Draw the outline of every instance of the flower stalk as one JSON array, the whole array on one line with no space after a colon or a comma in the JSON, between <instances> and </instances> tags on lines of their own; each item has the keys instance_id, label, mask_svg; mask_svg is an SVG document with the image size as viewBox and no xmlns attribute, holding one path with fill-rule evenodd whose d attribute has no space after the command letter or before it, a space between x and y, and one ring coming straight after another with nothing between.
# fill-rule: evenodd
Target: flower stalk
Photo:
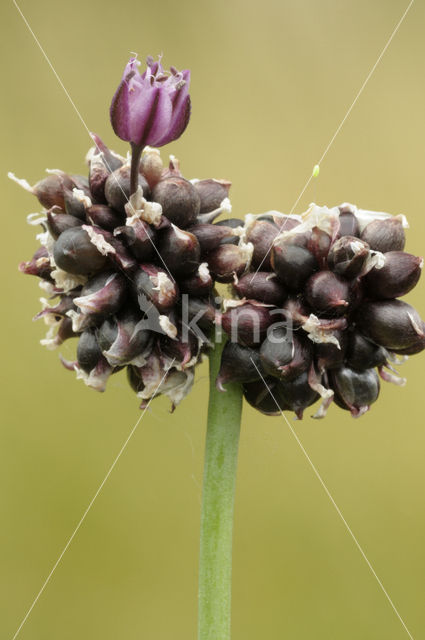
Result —
<instances>
[{"instance_id":1,"label":"flower stalk","mask_svg":"<svg viewBox=\"0 0 425 640\"><path fill-rule=\"evenodd\" d=\"M215 344L209 355L210 369L210 390L205 455L200 538L198 640L230 640L231 601L232 545L233 519L238 448L242 407L242 390L241 385L234 383L226 385L226 393L219 392L214 384L219 371L222 351L225 342Z\"/></svg>"}]
</instances>

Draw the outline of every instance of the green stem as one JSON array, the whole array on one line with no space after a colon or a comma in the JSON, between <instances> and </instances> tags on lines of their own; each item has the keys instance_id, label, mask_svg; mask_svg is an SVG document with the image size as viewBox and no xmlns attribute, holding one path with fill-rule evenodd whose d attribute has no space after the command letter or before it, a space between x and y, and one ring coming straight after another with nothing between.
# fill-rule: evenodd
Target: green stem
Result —
<instances>
[{"instance_id":1,"label":"green stem","mask_svg":"<svg viewBox=\"0 0 425 640\"><path fill-rule=\"evenodd\" d=\"M216 343L210 354L210 390L205 454L200 539L199 589L198 640L230 640L231 595L232 546L234 499L241 414L242 408L242 386L234 383L226 385L226 392L219 392L215 386L215 380L219 370L222 350L224 345Z\"/></svg>"},{"instance_id":2,"label":"green stem","mask_svg":"<svg viewBox=\"0 0 425 640\"><path fill-rule=\"evenodd\" d=\"M138 146L132 143L131 144L132 153L131 156L130 183L130 195L132 195L136 192L138 187L139 171L140 160L143 149L143 146Z\"/></svg>"}]
</instances>

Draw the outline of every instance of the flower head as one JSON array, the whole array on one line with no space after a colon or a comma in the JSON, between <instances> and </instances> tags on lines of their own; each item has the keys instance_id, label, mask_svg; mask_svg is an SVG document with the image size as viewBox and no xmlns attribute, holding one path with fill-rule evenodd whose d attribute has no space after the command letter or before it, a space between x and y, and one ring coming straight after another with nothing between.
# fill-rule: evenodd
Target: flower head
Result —
<instances>
[{"instance_id":1,"label":"flower head","mask_svg":"<svg viewBox=\"0 0 425 640\"><path fill-rule=\"evenodd\" d=\"M152 57L148 57L146 71L141 75L138 70L139 62L134 56L125 67L121 82L112 100L110 111L110 115L112 126L118 137L139 147L148 145L158 147L162 146L180 137L187 125L190 117L190 98L189 94L190 70L180 72L171 66L169 72L164 72L160 59L156 62Z\"/></svg>"}]
</instances>

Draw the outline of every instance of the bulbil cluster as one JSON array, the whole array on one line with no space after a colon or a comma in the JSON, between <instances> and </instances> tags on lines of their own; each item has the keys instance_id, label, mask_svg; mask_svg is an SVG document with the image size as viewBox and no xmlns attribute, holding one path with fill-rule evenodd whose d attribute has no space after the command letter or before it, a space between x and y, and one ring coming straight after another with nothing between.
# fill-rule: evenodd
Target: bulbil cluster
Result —
<instances>
[{"instance_id":1,"label":"bulbil cluster","mask_svg":"<svg viewBox=\"0 0 425 640\"><path fill-rule=\"evenodd\" d=\"M231 338L224 349L217 385L222 391L224 384L235 381L243 384L245 399L264 414L275 415L282 410L294 411L299 419L306 408L322 397L322 404L314 417L323 417L332 401L355 417L363 415L380 394L380 379L404 385L393 366L409 356L425 349L425 324L412 306L398 299L413 289L420 277L423 259L405 252L405 217L359 210L348 204L333 209L313 205L303 216L286 216L277 212L246 217L243 240L253 247L250 271L235 276L232 291L240 300L228 300L221 324Z\"/></svg>"},{"instance_id":2,"label":"bulbil cluster","mask_svg":"<svg viewBox=\"0 0 425 640\"><path fill-rule=\"evenodd\" d=\"M126 367L130 384L142 400L142 407L153 395L166 394L175 407L191 388L195 367L208 343L207 334L216 321L217 312L211 300L215 277L220 278L219 259L222 243L239 241L232 227L214 223L215 216L230 211L229 182L211 179L188 181L182 176L176 159L171 157L169 167L163 167L159 151L145 146L138 171L138 186L136 192L130 195L131 162L108 149L97 136L93 136L96 146L88 153L89 177L54 171L32 187L23 180L17 181L36 196L46 210L40 215L31 214L30 224L41 224L42 232L38 235L41 245L31 260L20 264L21 272L38 276L46 297L42 299L44 308L35 318L44 318L49 327L48 334L42 343L52 350L73 336L78 339L75 361L61 361L93 388L102 392L110 375ZM200 324L205 332L192 330L190 323L200 311L202 316ZM233 274L236 265L227 265Z\"/></svg>"}]
</instances>

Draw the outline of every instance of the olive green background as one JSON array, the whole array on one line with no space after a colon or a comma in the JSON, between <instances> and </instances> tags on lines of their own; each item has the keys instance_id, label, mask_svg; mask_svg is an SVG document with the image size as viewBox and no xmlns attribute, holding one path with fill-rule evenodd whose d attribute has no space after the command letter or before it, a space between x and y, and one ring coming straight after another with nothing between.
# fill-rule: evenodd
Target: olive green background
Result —
<instances>
[{"instance_id":1,"label":"olive green background","mask_svg":"<svg viewBox=\"0 0 425 640\"><path fill-rule=\"evenodd\" d=\"M179 156L186 177L230 178L235 216L274 208L288 213L406 7L406 0L346 0L171 2L22 0L22 9L88 127L122 153L127 145L115 139L108 120L109 103L131 50L140 55L164 53L164 64L192 69L193 116L184 137L162 150ZM1 266L2 274L2 421L0 455L0 637L10 640L139 415L138 403L121 374L113 377L105 394L95 394L61 367L55 354L39 346L45 327L30 320L39 309L37 280L17 273L18 261L29 258L38 246L25 214L40 209L35 199L4 178L8 169L34 183L47 167L84 172L84 156L92 141L11 1L1 5L2 114L1 170L2 214ZM207 395L207 366L201 366L192 393L172 416L166 400L154 401L21 632L22 640L115 639L186 640L196 637L196 596L199 518ZM401 640L408 637L282 418L267 418L245 407L242 430L234 539L233 640L290 639ZM425 638L425 510L424 353L402 366L409 385L400 388L385 384L373 410L357 422L335 406L321 423L309 418L292 424L415 639ZM414 5L322 163L320 176L307 190L295 211L302 212L311 200L331 206L347 200L365 208L405 213L410 221L407 249L416 254L424 253L425 45L425 8L418 0ZM425 315L425 280L406 298ZM65 345L61 352L70 358L73 346Z\"/></svg>"}]
</instances>

